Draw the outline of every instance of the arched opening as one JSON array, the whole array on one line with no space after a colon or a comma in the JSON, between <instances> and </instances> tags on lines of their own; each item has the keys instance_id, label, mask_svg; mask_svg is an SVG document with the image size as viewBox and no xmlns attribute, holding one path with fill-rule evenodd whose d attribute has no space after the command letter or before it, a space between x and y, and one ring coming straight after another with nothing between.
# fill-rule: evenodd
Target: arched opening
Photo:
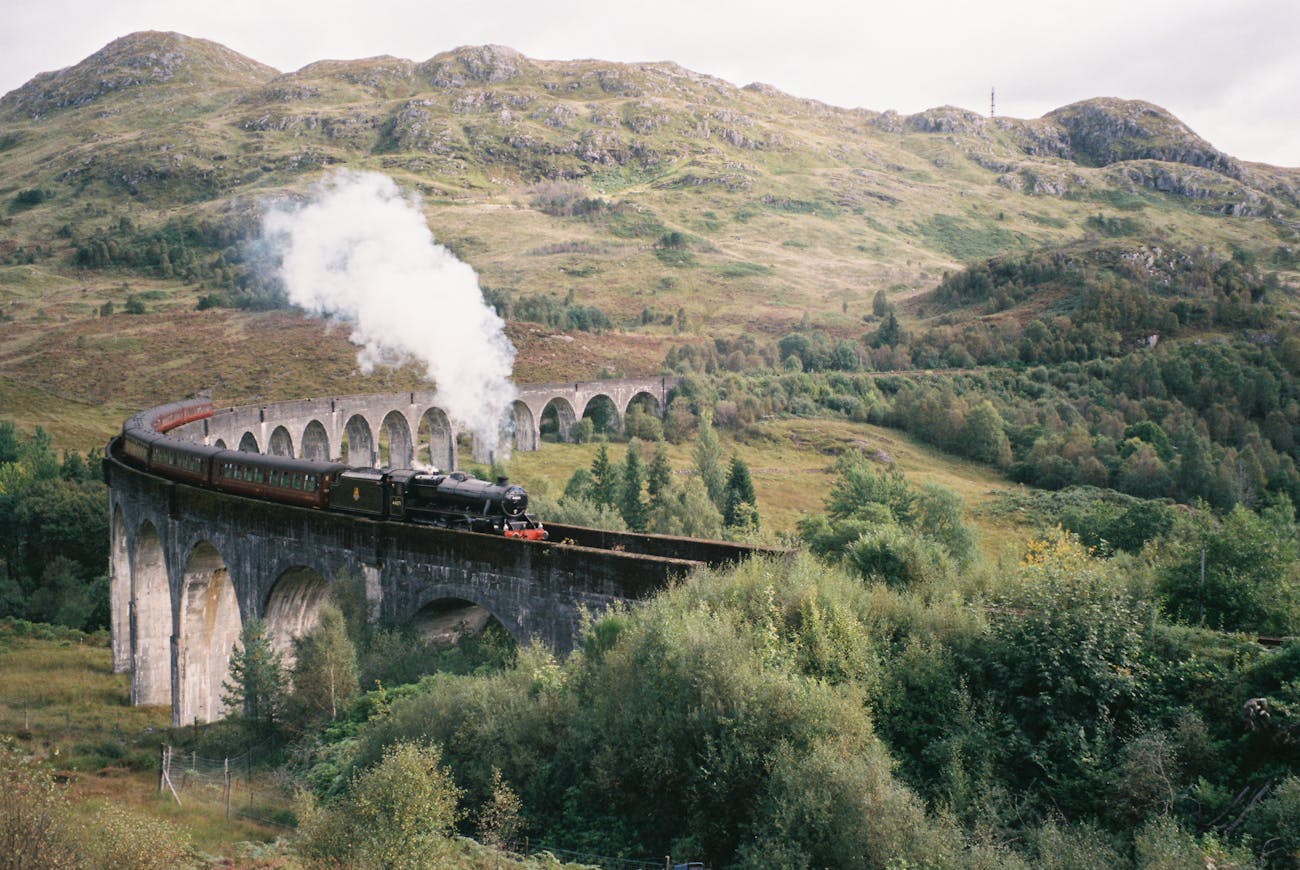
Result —
<instances>
[{"instance_id":1,"label":"arched opening","mask_svg":"<svg viewBox=\"0 0 1300 870\"><path fill-rule=\"evenodd\" d=\"M287 429L283 426L277 426L273 431L269 443L269 450L271 455L283 457L294 457L292 437Z\"/></svg>"},{"instance_id":2,"label":"arched opening","mask_svg":"<svg viewBox=\"0 0 1300 870\"><path fill-rule=\"evenodd\" d=\"M601 394L593 397L587 402L583 412L583 418L592 420L594 434L614 435L622 431L620 415L616 405L609 396Z\"/></svg>"},{"instance_id":3,"label":"arched opening","mask_svg":"<svg viewBox=\"0 0 1300 870\"><path fill-rule=\"evenodd\" d=\"M624 415L630 413L634 407L639 408L648 415L662 418L662 410L660 401L654 394L645 391L642 391L633 396L624 410Z\"/></svg>"},{"instance_id":4,"label":"arched opening","mask_svg":"<svg viewBox=\"0 0 1300 870\"><path fill-rule=\"evenodd\" d=\"M456 468L466 468L473 464L490 462L490 459L479 457L483 450L472 433L463 431L456 434Z\"/></svg>"},{"instance_id":5,"label":"arched opening","mask_svg":"<svg viewBox=\"0 0 1300 870\"><path fill-rule=\"evenodd\" d=\"M345 426L341 446L342 461L354 467L374 467L376 463L375 447L371 427L365 418L359 414L350 418Z\"/></svg>"},{"instance_id":6,"label":"arched opening","mask_svg":"<svg viewBox=\"0 0 1300 870\"><path fill-rule=\"evenodd\" d=\"M285 669L292 668L294 661L293 641L307 634L317 623L321 606L328 596L328 585L319 573L309 568L296 567L283 572L276 580L271 589L265 608L265 622L272 645L282 655Z\"/></svg>"},{"instance_id":7,"label":"arched opening","mask_svg":"<svg viewBox=\"0 0 1300 870\"><path fill-rule=\"evenodd\" d=\"M187 724L198 721L211 722L228 713L222 700L223 684L229 680L229 659L240 634L242 623L234 587L223 559L213 546L205 542L197 545L187 561L182 581L181 622L178 644L178 701L175 724Z\"/></svg>"},{"instance_id":8,"label":"arched opening","mask_svg":"<svg viewBox=\"0 0 1300 870\"><path fill-rule=\"evenodd\" d=\"M659 399L651 393L642 391L633 396L624 410L622 430L630 438L634 437L652 441L663 440L662 421L662 408Z\"/></svg>"},{"instance_id":9,"label":"arched opening","mask_svg":"<svg viewBox=\"0 0 1300 870\"><path fill-rule=\"evenodd\" d=\"M538 438L532 411L524 402L517 400L512 403L510 414L510 423L513 435L512 441L514 449L522 451L534 451L538 449Z\"/></svg>"},{"instance_id":10,"label":"arched opening","mask_svg":"<svg viewBox=\"0 0 1300 870\"><path fill-rule=\"evenodd\" d=\"M435 649L449 647L466 640L488 636L492 642L515 644L516 640L506 627L487 609L468 600L456 598L445 598L428 603L412 617L410 625L416 637L426 645Z\"/></svg>"},{"instance_id":11,"label":"arched opening","mask_svg":"<svg viewBox=\"0 0 1300 870\"><path fill-rule=\"evenodd\" d=\"M557 397L550 400L543 410L539 424L540 440L554 442L567 442L572 440L572 430L577 417L572 406L565 398Z\"/></svg>"},{"instance_id":12,"label":"arched opening","mask_svg":"<svg viewBox=\"0 0 1300 870\"><path fill-rule=\"evenodd\" d=\"M223 450L227 449L227 444L222 438L217 438L213 446L218 449Z\"/></svg>"},{"instance_id":13,"label":"arched opening","mask_svg":"<svg viewBox=\"0 0 1300 870\"><path fill-rule=\"evenodd\" d=\"M329 437L323 425L318 420L312 420L305 428L301 441L301 458L315 461L326 462L330 460Z\"/></svg>"},{"instance_id":14,"label":"arched opening","mask_svg":"<svg viewBox=\"0 0 1300 870\"><path fill-rule=\"evenodd\" d=\"M255 436L250 431L244 433L239 442L238 451L242 452L259 453L260 451L258 443Z\"/></svg>"},{"instance_id":15,"label":"arched opening","mask_svg":"<svg viewBox=\"0 0 1300 870\"><path fill-rule=\"evenodd\" d=\"M131 638L130 623L131 571L127 535L121 507L114 504L112 516L109 572L110 616L110 626L113 673L124 673L131 669Z\"/></svg>"},{"instance_id":16,"label":"arched opening","mask_svg":"<svg viewBox=\"0 0 1300 870\"><path fill-rule=\"evenodd\" d=\"M171 637L173 633L171 598L164 553L155 526L146 522L137 533L131 576L130 622L132 659L131 701L133 705L170 705L172 700L171 683Z\"/></svg>"},{"instance_id":17,"label":"arched opening","mask_svg":"<svg viewBox=\"0 0 1300 870\"><path fill-rule=\"evenodd\" d=\"M421 446L419 460L427 465L445 471L455 470L456 466L456 440L454 431L445 412L438 408L430 408L421 419L419 437Z\"/></svg>"},{"instance_id":18,"label":"arched opening","mask_svg":"<svg viewBox=\"0 0 1300 870\"><path fill-rule=\"evenodd\" d=\"M393 468L409 468L413 465L414 454L410 429L405 417L399 411L393 411L386 415L380 427L379 456L381 466Z\"/></svg>"}]
</instances>

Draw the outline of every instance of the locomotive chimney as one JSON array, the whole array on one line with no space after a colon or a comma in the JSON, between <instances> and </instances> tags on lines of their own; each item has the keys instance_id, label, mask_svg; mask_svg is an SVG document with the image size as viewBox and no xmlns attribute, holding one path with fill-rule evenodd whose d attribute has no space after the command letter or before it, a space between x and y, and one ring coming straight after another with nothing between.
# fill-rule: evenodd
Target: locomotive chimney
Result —
<instances>
[{"instance_id":1,"label":"locomotive chimney","mask_svg":"<svg viewBox=\"0 0 1300 870\"><path fill-rule=\"evenodd\" d=\"M496 483L500 486L505 486L508 482L508 476L502 475L497 477Z\"/></svg>"}]
</instances>

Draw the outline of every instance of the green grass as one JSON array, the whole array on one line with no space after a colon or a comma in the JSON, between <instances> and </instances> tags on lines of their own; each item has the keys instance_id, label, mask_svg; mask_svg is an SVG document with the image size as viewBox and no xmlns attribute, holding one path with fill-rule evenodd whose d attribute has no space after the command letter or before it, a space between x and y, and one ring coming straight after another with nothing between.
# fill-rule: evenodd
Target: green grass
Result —
<instances>
[{"instance_id":1,"label":"green grass","mask_svg":"<svg viewBox=\"0 0 1300 870\"><path fill-rule=\"evenodd\" d=\"M0 736L14 737L26 753L50 762L70 786L76 812L89 818L97 808L117 803L181 825L191 832L199 849L218 854L233 854L239 842L272 840L280 830L237 818L227 821L221 801L201 800L196 792L183 792L180 807L170 796L160 797L157 792L157 759L161 742L176 742L170 733L170 709L163 707L132 707L129 702L129 676L113 673L105 634L90 635L46 625L0 620Z\"/></svg>"},{"instance_id":2,"label":"green grass","mask_svg":"<svg viewBox=\"0 0 1300 870\"><path fill-rule=\"evenodd\" d=\"M966 502L969 521L979 529L985 554L996 555L1019 544L1032 528L992 508L1001 503L999 493L1016 487L989 467L945 454L897 430L844 420L791 418L759 422L739 438L729 432L720 433L725 457L737 453L749 466L754 482L763 529L774 536L793 534L797 520L806 515L822 511L824 499L834 479L835 459L845 451L860 450L879 455L896 464L914 484L936 483L954 490ZM591 467L599 446L544 442L538 452L513 452L507 466L508 474L533 492L558 497L575 469ZM672 466L678 476L691 473L693 444L667 445ZM627 446L617 443L609 445L611 460L622 463ZM653 445L645 445L647 458Z\"/></svg>"},{"instance_id":3,"label":"green grass","mask_svg":"<svg viewBox=\"0 0 1300 870\"><path fill-rule=\"evenodd\" d=\"M969 262L994 256L1019 243L1016 235L998 226L986 226L947 214L936 214L916 225L922 236L958 261Z\"/></svg>"}]
</instances>

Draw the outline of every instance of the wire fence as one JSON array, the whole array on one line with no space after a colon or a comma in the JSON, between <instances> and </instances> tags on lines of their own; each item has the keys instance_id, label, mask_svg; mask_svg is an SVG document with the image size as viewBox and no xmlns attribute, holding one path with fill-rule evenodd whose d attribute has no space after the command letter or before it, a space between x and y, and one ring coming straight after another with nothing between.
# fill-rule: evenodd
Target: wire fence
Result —
<instances>
[{"instance_id":1,"label":"wire fence","mask_svg":"<svg viewBox=\"0 0 1300 870\"><path fill-rule=\"evenodd\" d=\"M293 795L292 781L277 773L258 769L258 762L271 759L272 751L268 746L254 747L237 756L214 758L163 744L159 755L158 788L160 793L170 794L181 806L191 801L219 807L223 805L228 819L240 818L287 831L294 827L289 810ZM503 851L521 858L538 857L547 853L561 861L609 870L658 870L685 864L679 861L675 864L668 855L659 861L602 855L522 838L517 841L503 844Z\"/></svg>"},{"instance_id":2,"label":"wire fence","mask_svg":"<svg viewBox=\"0 0 1300 870\"><path fill-rule=\"evenodd\" d=\"M292 829L293 825L288 809L292 800L292 788L288 780L276 774L257 771L258 759L266 760L272 752L266 747L254 747L236 756L217 759L163 745L159 757L158 789L160 793L170 793L180 806L187 800L208 804L223 804L227 818L242 818L261 824L286 830Z\"/></svg>"}]
</instances>

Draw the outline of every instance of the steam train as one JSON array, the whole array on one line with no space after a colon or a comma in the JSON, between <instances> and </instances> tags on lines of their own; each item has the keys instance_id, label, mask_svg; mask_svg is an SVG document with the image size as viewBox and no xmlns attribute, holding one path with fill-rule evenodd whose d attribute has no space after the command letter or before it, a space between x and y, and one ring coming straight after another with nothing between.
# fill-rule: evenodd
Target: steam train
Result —
<instances>
[{"instance_id":1,"label":"steam train","mask_svg":"<svg viewBox=\"0 0 1300 870\"><path fill-rule=\"evenodd\" d=\"M212 403L199 400L169 404L137 414L124 422L120 450L124 460L144 470L193 485L244 496L317 509L352 513L377 519L403 521L533 540L547 540L547 531L527 512L528 498L526 490L502 477L492 484L461 473L429 473L406 469L380 470L212 447L167 436L168 431L213 415Z\"/></svg>"}]
</instances>

